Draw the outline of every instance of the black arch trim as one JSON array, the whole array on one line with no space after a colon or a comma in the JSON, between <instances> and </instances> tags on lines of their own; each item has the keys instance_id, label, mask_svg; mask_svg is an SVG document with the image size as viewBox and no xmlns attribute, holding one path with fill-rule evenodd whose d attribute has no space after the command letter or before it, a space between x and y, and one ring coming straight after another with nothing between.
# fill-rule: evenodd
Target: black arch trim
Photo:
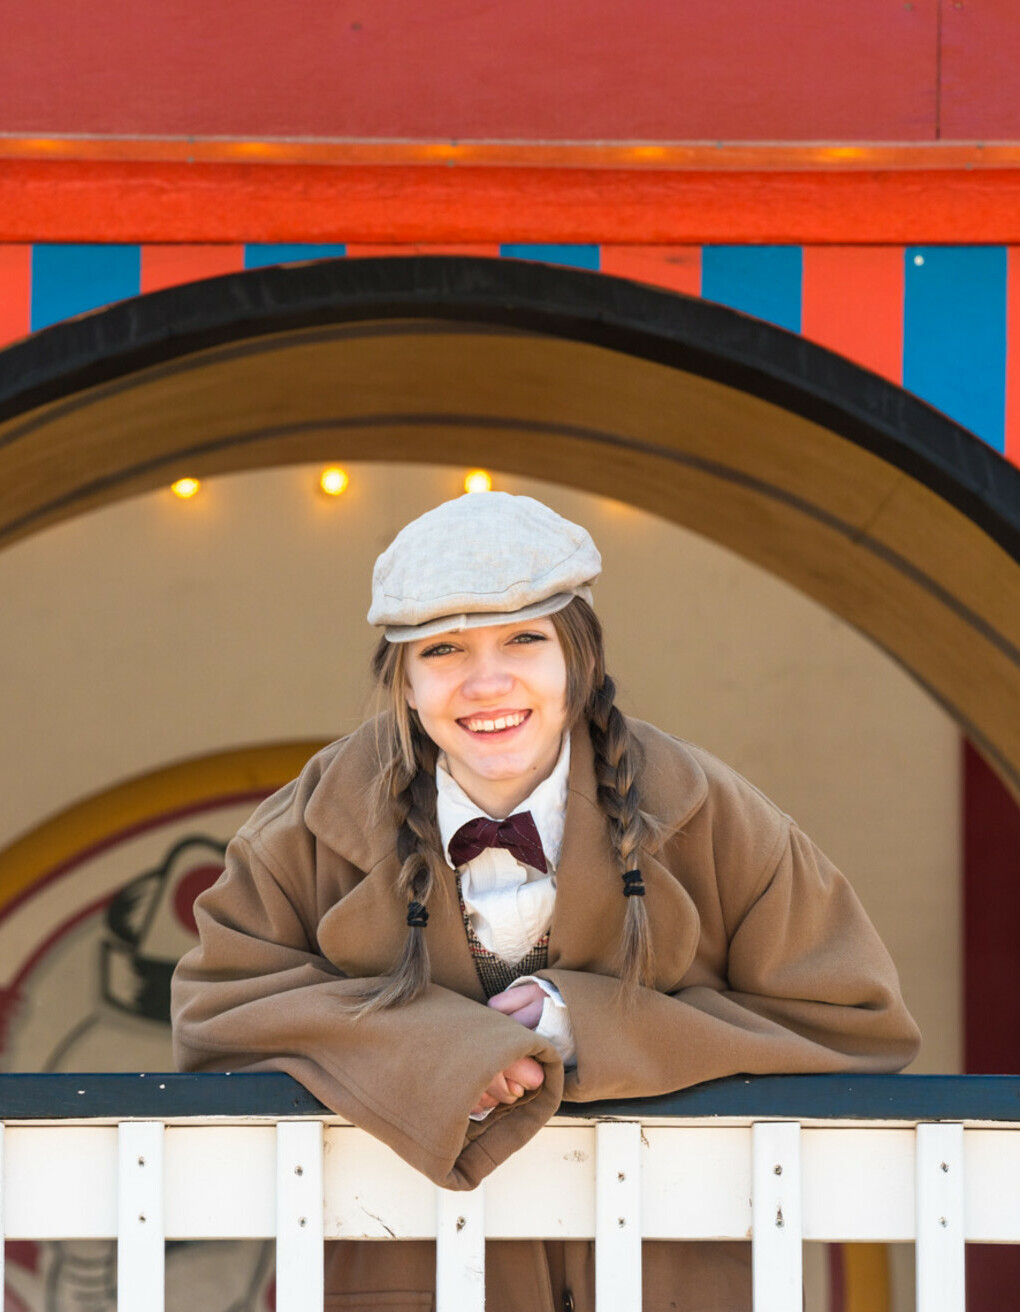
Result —
<instances>
[{"instance_id":1,"label":"black arch trim","mask_svg":"<svg viewBox=\"0 0 1020 1312\"><path fill-rule=\"evenodd\" d=\"M1020 561L1020 471L969 432L904 390L796 335L721 306L586 271L513 260L455 256L418 256L360 260L343 259L247 271L144 296L47 329L0 354L0 421L142 369L209 347L296 329L382 319L439 319L463 324L494 325L591 343L702 375L764 399L826 427L922 482L977 524L1012 557Z\"/></svg>"}]
</instances>

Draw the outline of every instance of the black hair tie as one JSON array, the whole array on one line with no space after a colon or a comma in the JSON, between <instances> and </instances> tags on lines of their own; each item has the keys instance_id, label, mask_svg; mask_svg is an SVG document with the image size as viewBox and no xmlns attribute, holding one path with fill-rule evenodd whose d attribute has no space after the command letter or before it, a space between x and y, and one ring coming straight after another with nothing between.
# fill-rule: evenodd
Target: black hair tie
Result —
<instances>
[{"instance_id":1,"label":"black hair tie","mask_svg":"<svg viewBox=\"0 0 1020 1312\"><path fill-rule=\"evenodd\" d=\"M622 877L624 884L623 892L625 897L638 896L644 896L646 892L640 869L633 869L623 873Z\"/></svg>"},{"instance_id":2,"label":"black hair tie","mask_svg":"<svg viewBox=\"0 0 1020 1312\"><path fill-rule=\"evenodd\" d=\"M428 921L428 914L427 910L423 904L417 901L411 901L408 905L408 910L406 922L408 927L417 928L426 928Z\"/></svg>"}]
</instances>

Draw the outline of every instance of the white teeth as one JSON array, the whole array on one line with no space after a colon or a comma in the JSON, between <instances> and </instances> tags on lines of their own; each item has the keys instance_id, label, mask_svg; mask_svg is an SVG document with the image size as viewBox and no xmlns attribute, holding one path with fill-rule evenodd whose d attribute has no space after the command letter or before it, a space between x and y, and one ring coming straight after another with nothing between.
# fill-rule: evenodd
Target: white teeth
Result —
<instances>
[{"instance_id":1,"label":"white teeth","mask_svg":"<svg viewBox=\"0 0 1020 1312\"><path fill-rule=\"evenodd\" d=\"M516 727L522 723L527 716L524 714L516 714L492 719L475 719L467 721L467 727L474 733L501 731L509 727Z\"/></svg>"}]
</instances>

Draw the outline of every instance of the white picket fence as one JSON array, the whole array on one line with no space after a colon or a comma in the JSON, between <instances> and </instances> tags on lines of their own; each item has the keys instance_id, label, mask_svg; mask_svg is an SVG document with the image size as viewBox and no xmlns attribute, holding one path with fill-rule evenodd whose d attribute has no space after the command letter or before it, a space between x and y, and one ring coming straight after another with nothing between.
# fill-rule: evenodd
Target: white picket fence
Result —
<instances>
[{"instance_id":1,"label":"white picket fence","mask_svg":"<svg viewBox=\"0 0 1020 1312\"><path fill-rule=\"evenodd\" d=\"M321 1312L323 1239L437 1240L437 1312L483 1312L485 1238L596 1239L598 1312L641 1312L640 1243L644 1239L752 1239L755 1312L802 1312L801 1240L915 1242L918 1312L963 1312L965 1241L1020 1242L1020 1124L1011 1122L925 1122L637 1116L633 1119L557 1118L478 1189L467 1194L438 1190L372 1137L332 1117L201 1117L125 1120L7 1121L0 1130L0 1226L7 1239L117 1238L119 1312L160 1312L163 1305L165 1239L276 1238L278 1312Z\"/></svg>"}]
</instances>

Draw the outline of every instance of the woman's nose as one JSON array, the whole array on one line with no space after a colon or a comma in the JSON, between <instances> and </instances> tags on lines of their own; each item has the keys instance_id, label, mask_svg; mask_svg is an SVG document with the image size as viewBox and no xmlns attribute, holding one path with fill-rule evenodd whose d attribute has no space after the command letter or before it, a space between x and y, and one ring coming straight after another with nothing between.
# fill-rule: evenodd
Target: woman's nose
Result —
<instances>
[{"instance_id":1,"label":"woman's nose","mask_svg":"<svg viewBox=\"0 0 1020 1312\"><path fill-rule=\"evenodd\" d=\"M505 664L497 658L481 657L471 663L463 684L463 691L466 696L475 699L490 699L509 690L513 683L513 676Z\"/></svg>"}]
</instances>

